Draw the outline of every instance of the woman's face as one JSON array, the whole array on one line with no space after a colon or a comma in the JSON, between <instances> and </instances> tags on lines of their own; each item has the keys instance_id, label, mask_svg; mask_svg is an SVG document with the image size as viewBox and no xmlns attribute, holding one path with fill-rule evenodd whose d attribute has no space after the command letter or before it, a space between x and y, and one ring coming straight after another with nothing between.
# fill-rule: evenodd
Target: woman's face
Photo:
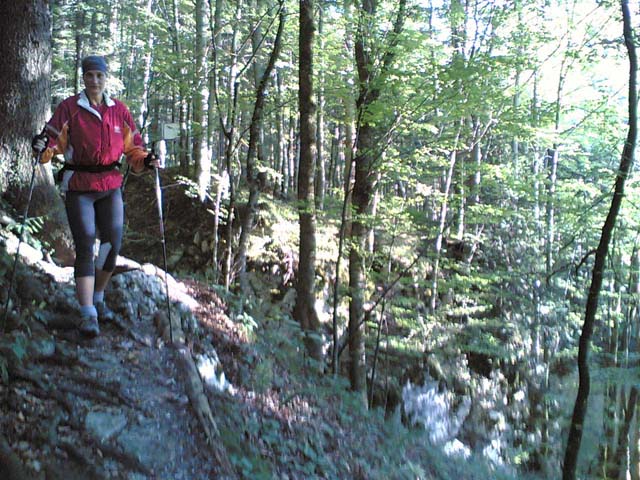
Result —
<instances>
[{"instance_id":1,"label":"woman's face","mask_svg":"<svg viewBox=\"0 0 640 480\"><path fill-rule=\"evenodd\" d=\"M83 79L87 93L91 97L96 97L100 96L103 92L105 88L106 79L106 75L104 72L97 70L91 70L83 73Z\"/></svg>"}]
</instances>

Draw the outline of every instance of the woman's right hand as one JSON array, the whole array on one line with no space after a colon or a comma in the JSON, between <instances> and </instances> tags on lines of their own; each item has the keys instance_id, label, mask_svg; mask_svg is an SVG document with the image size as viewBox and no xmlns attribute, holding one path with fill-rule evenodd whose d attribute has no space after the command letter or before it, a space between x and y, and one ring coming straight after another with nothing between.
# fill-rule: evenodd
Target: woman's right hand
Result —
<instances>
[{"instance_id":1,"label":"woman's right hand","mask_svg":"<svg viewBox=\"0 0 640 480\"><path fill-rule=\"evenodd\" d=\"M156 168L161 168L161 166L160 159L156 156L154 152L151 152L145 157L144 162L145 167L149 169Z\"/></svg>"},{"instance_id":2,"label":"woman's right hand","mask_svg":"<svg viewBox=\"0 0 640 480\"><path fill-rule=\"evenodd\" d=\"M41 154L47 148L49 141L48 136L42 133L33 137L32 142L32 148L36 154Z\"/></svg>"}]
</instances>

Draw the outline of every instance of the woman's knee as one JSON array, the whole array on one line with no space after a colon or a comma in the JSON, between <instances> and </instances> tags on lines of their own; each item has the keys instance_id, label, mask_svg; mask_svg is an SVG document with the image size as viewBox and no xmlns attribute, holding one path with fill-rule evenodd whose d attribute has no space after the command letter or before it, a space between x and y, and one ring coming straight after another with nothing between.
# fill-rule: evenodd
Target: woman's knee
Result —
<instances>
[{"instance_id":1,"label":"woman's knee","mask_svg":"<svg viewBox=\"0 0 640 480\"><path fill-rule=\"evenodd\" d=\"M96 268L107 271L112 271L115 269L117 257L119 255L121 244L121 242L102 242L99 249L98 256L96 260Z\"/></svg>"},{"instance_id":2,"label":"woman's knee","mask_svg":"<svg viewBox=\"0 0 640 480\"><path fill-rule=\"evenodd\" d=\"M80 248L82 249L76 249L76 256L74 266L74 272L76 277L91 276L95 274L94 254L93 249Z\"/></svg>"}]
</instances>

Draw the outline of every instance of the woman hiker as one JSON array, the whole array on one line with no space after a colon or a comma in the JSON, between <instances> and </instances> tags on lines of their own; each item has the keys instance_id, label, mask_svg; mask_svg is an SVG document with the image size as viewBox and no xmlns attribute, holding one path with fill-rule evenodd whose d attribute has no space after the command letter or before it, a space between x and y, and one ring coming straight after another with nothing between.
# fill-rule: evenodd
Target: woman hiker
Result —
<instances>
[{"instance_id":1,"label":"woman hiker","mask_svg":"<svg viewBox=\"0 0 640 480\"><path fill-rule=\"evenodd\" d=\"M76 324L82 334L93 337L99 334L99 320L109 320L113 314L104 303L104 293L115 267L122 240L124 213L121 187L124 178L118 169L120 157L124 154L134 173L142 172L146 168L159 168L159 162L155 155L145 150L141 136L137 131L131 113L123 103L108 96L105 90L108 68L104 57L91 55L82 60L82 72L85 89L80 93L64 100L56 109L43 134L34 137L32 147L37 153L41 153L41 163L47 163L55 154L63 154L65 162L61 174L61 190L65 195L65 207L75 246L74 273L77 297L80 305L80 314ZM101 240L98 255L94 258L95 237Z\"/></svg>"}]
</instances>

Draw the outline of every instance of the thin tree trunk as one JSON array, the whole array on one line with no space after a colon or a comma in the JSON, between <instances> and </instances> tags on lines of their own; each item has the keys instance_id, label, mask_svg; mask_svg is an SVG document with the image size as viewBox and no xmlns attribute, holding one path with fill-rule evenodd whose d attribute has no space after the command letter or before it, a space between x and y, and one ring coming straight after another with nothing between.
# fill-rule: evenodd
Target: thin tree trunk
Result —
<instances>
[{"instance_id":1,"label":"thin tree trunk","mask_svg":"<svg viewBox=\"0 0 640 480\"><path fill-rule=\"evenodd\" d=\"M348 219L348 210L351 203L351 179L353 162L351 160L346 166L344 188L344 193L341 214L341 218L338 241L338 252L336 261L335 276L333 290L332 327L332 374L337 375L339 368L339 341L338 308L339 299L340 277L341 264L343 253L345 236Z\"/></svg>"},{"instance_id":2,"label":"thin tree trunk","mask_svg":"<svg viewBox=\"0 0 640 480\"><path fill-rule=\"evenodd\" d=\"M546 156L546 164L548 171L547 191L546 220L545 258L546 271L551 272L553 268L553 260L554 250L553 246L555 239L555 194L557 179L558 153L558 145L554 144L553 148L548 150Z\"/></svg>"},{"instance_id":3,"label":"thin tree trunk","mask_svg":"<svg viewBox=\"0 0 640 480\"><path fill-rule=\"evenodd\" d=\"M76 12L75 23L75 58L74 81L74 89L77 93L81 90L81 62L83 54L83 30L84 32L86 14L84 8L78 8Z\"/></svg>"},{"instance_id":4,"label":"thin tree trunk","mask_svg":"<svg viewBox=\"0 0 640 480\"><path fill-rule=\"evenodd\" d=\"M252 31L251 36L251 41L254 61L252 67L254 85L257 90L259 87L261 78L265 68L262 60L258 55L259 50L264 38L262 27L262 23L258 22L256 26ZM264 165L265 159L265 137L264 120L262 116L259 120L256 147L256 158L261 165ZM259 12L264 0L253 0L252 11Z\"/></svg>"},{"instance_id":5,"label":"thin tree trunk","mask_svg":"<svg viewBox=\"0 0 640 480\"><path fill-rule=\"evenodd\" d=\"M367 217L371 212L371 203L376 175L375 162L379 150L375 124L368 118L369 111L379 99L382 87L380 83L386 75L395 55L394 49L398 36L402 30L405 18L406 0L400 0L391 38L391 44L387 46L381 65L374 70L372 52L367 49L368 27L375 16L377 5L376 0L363 0L357 37L355 43L355 56L358 73L359 96L357 104L360 122L356 138L355 179L353 193L354 217L351 228L351 247L349 255L349 288L350 292L349 323L350 383L353 390L362 394L366 405L365 324L364 320L365 310L366 274L365 255L370 227Z\"/></svg>"},{"instance_id":6,"label":"thin tree trunk","mask_svg":"<svg viewBox=\"0 0 640 480\"><path fill-rule=\"evenodd\" d=\"M340 143L341 139L340 134L341 130L337 123L334 128L334 131L331 142L330 156L330 160L328 172L328 188L332 190L338 185L336 178L336 174L340 151Z\"/></svg>"},{"instance_id":7,"label":"thin tree trunk","mask_svg":"<svg viewBox=\"0 0 640 480\"><path fill-rule=\"evenodd\" d=\"M631 256L631 261L627 291L630 297L627 303L625 318L625 322L621 348L624 358L624 363L625 369L629 367L630 346L632 341L632 333L635 325L638 321L638 305L640 294L640 248L635 243Z\"/></svg>"},{"instance_id":8,"label":"thin tree trunk","mask_svg":"<svg viewBox=\"0 0 640 480\"><path fill-rule=\"evenodd\" d=\"M372 364L369 397L369 408L373 408L373 403L375 391L375 384L378 360L380 348L382 327L384 322L386 325L385 317L386 303L386 299L382 300L381 310L377 324L377 329L374 354ZM385 284L389 285L392 268L393 252L393 248L396 239L394 234L389 247L386 264L386 275ZM395 233L398 221L397 216L394 220L394 228L393 230Z\"/></svg>"},{"instance_id":9,"label":"thin tree trunk","mask_svg":"<svg viewBox=\"0 0 640 480\"><path fill-rule=\"evenodd\" d=\"M275 171L281 174L280 182L274 186L274 196L279 197L284 195L286 180L286 166L285 153L286 149L284 143L284 133L286 129L284 107L277 110L276 119L276 146L274 154L275 158ZM282 105L283 97L283 85L282 74L276 70L277 98L277 103Z\"/></svg>"},{"instance_id":10,"label":"thin tree trunk","mask_svg":"<svg viewBox=\"0 0 640 480\"><path fill-rule=\"evenodd\" d=\"M256 94L253 112L249 129L249 140L246 165L247 182L249 189L249 197L246 212L242 222L242 228L238 245L237 258L236 262L239 274L241 290L246 296L249 292L248 279L246 273L246 254L248 239L253 227L253 222L256 211L259 194L259 186L257 166L257 146L266 93L267 84L279 55L285 20L285 13L282 3L280 7L278 28L269 61L262 75Z\"/></svg>"},{"instance_id":11,"label":"thin tree trunk","mask_svg":"<svg viewBox=\"0 0 640 480\"><path fill-rule=\"evenodd\" d=\"M630 480L640 480L640 404L636 404L636 408L634 424L632 431L630 451L630 459L629 474Z\"/></svg>"},{"instance_id":12,"label":"thin tree trunk","mask_svg":"<svg viewBox=\"0 0 640 480\"><path fill-rule=\"evenodd\" d=\"M140 111L140 115L138 121L138 127L146 132L146 127L149 111L150 99L151 65L152 67L154 36L152 28L148 28L148 32L146 38L147 50L144 56L143 63L144 72L143 75L143 82L142 103ZM150 16L152 12L152 0L147 0L145 7L145 15Z\"/></svg>"},{"instance_id":13,"label":"thin tree trunk","mask_svg":"<svg viewBox=\"0 0 640 480\"><path fill-rule=\"evenodd\" d=\"M575 480L576 476L577 462L580 449L590 389L589 357L590 343L593 332L599 297L603 276L604 267L612 234L624 195L625 182L632 165L637 136L637 60L633 32L631 24L628 0L621 0L621 6L623 17L623 32L630 63L629 84L629 125L628 134L624 145L619 169L616 176L615 189L609 212L605 221L596 254L592 275L592 279L586 306L585 318L579 343L578 363L579 373L579 386L574 408L565 454L563 468L563 480Z\"/></svg>"},{"instance_id":14,"label":"thin tree trunk","mask_svg":"<svg viewBox=\"0 0 640 480\"><path fill-rule=\"evenodd\" d=\"M326 175L325 160L325 150L324 146L325 140L325 133L324 116L325 104L324 85L325 81L324 70L324 65L321 60L318 75L318 87L317 91L318 105L317 111L316 150L317 150L315 176L315 204L318 209L323 210L324 204ZM323 15L324 9L321 2L318 9L318 24L319 50L324 56Z\"/></svg>"},{"instance_id":15,"label":"thin tree trunk","mask_svg":"<svg viewBox=\"0 0 640 480\"><path fill-rule=\"evenodd\" d=\"M453 187L454 192L452 193L457 195L459 199L459 205L457 211L457 221L456 238L461 240L463 238L465 230L466 213L467 201L468 203L467 194L466 176L467 168L467 152L456 154L456 160L459 172L459 180Z\"/></svg>"},{"instance_id":16,"label":"thin tree trunk","mask_svg":"<svg viewBox=\"0 0 640 480\"><path fill-rule=\"evenodd\" d=\"M519 110L521 102L521 81L522 67L520 63L516 62L516 69L514 83L513 107L515 111ZM518 137L514 135L512 142L512 160L516 179L519 175L519 164L520 146ZM520 0L514 0L514 9L517 13L517 21L519 29L523 29L524 25L522 10L522 6ZM519 56L523 54L523 47L520 43L517 48L518 54Z\"/></svg>"},{"instance_id":17,"label":"thin tree trunk","mask_svg":"<svg viewBox=\"0 0 640 480\"><path fill-rule=\"evenodd\" d=\"M207 146L210 153L216 157L215 179L214 222L213 234L212 255L211 261L215 278L218 278L219 269L218 260L218 255L220 232L220 217L222 197L225 180L229 179L227 172L223 172L221 160L224 156L224 121L218 117L217 99L218 91L217 51L220 40L221 13L224 0L215 0L215 4L209 3L209 24L212 48L211 47L212 67L208 74L209 90L207 112ZM216 135L215 124L221 125L220 135ZM213 157L210 163L210 168L213 168Z\"/></svg>"},{"instance_id":18,"label":"thin tree trunk","mask_svg":"<svg viewBox=\"0 0 640 480\"><path fill-rule=\"evenodd\" d=\"M439 270L442 247L445 231L448 206L448 198L458 152L457 148L462 122L458 126L454 143L454 147L449 156L449 166L446 174L444 187L442 193L443 196L440 208L439 219L439 226L435 244L435 256L433 269L432 288L430 303L431 312L435 312L437 306Z\"/></svg>"},{"instance_id":19,"label":"thin tree trunk","mask_svg":"<svg viewBox=\"0 0 640 480\"><path fill-rule=\"evenodd\" d=\"M316 153L314 116L315 112L313 85L313 43L315 31L314 20L314 0L300 0L299 33L299 101L300 123L300 160L298 180L299 243L299 263L296 290L297 295L294 310L294 317L300 324L305 334L305 342L309 355L316 360L322 361L322 343L320 337L320 322L315 306L316 221L313 184L314 160Z\"/></svg>"},{"instance_id":20,"label":"thin tree trunk","mask_svg":"<svg viewBox=\"0 0 640 480\"><path fill-rule=\"evenodd\" d=\"M605 477L608 463L612 461L613 452L615 448L615 426L617 411L617 394L616 387L612 382L607 381L604 391L603 412L603 437L600 442L600 468L602 476Z\"/></svg>"},{"instance_id":21,"label":"thin tree trunk","mask_svg":"<svg viewBox=\"0 0 640 480\"><path fill-rule=\"evenodd\" d=\"M238 0L236 4L235 18L236 22L232 32L229 48L232 53L228 73L227 82L229 92L224 114L219 97L218 88L218 47L217 42L214 46L212 54L214 63L215 88L212 93L216 102L220 127L223 134L225 143L224 152L224 164L226 168L229 192L229 198L227 212L223 261L222 266L222 282L226 291L228 291L232 280L232 273L231 269L233 254L233 224L236 212L235 176L233 169L233 165L236 152L235 145L236 115L238 100L237 59L236 55L238 31L236 27L240 22L243 2ZM218 37L214 34L212 38L215 42Z\"/></svg>"},{"instance_id":22,"label":"thin tree trunk","mask_svg":"<svg viewBox=\"0 0 640 480\"><path fill-rule=\"evenodd\" d=\"M172 0L172 26L171 31L172 35L174 52L178 61L178 72L180 77L178 84L178 104L180 132L178 154L180 167L183 173L187 174L189 169L188 152L188 127L187 129L188 114L186 80L186 70L182 63L186 60L183 57L183 51L181 39L181 33L178 4L178 0Z\"/></svg>"},{"instance_id":23,"label":"thin tree trunk","mask_svg":"<svg viewBox=\"0 0 640 480\"><path fill-rule=\"evenodd\" d=\"M297 121L297 117L294 112L290 112L288 125L289 129L289 135L287 149L287 177L288 181L287 186L287 198L290 192L294 190L297 183L297 169L298 143L298 137L296 133Z\"/></svg>"},{"instance_id":24,"label":"thin tree trunk","mask_svg":"<svg viewBox=\"0 0 640 480\"><path fill-rule=\"evenodd\" d=\"M208 147L211 152L216 152L215 157L219 158L223 150L218 146L217 150L214 147L216 134L215 125L218 125L220 120L217 116L217 106L216 101L218 72L217 71L217 50L220 45L221 17L224 0L215 0L209 2L209 25L211 40L211 57L213 66L208 74L209 90L207 112L207 137ZM216 168L216 173L221 173L220 168ZM220 161L217 166L220 167Z\"/></svg>"},{"instance_id":25,"label":"thin tree trunk","mask_svg":"<svg viewBox=\"0 0 640 480\"><path fill-rule=\"evenodd\" d=\"M211 161L205 137L207 131L204 112L205 104L205 87L208 78L206 66L207 66L205 48L205 28L204 24L206 17L205 0L196 0L194 14L196 27L195 50L195 74L193 80L193 95L192 150L200 201L204 201L208 192L211 176Z\"/></svg>"},{"instance_id":26,"label":"thin tree trunk","mask_svg":"<svg viewBox=\"0 0 640 480\"><path fill-rule=\"evenodd\" d=\"M609 478L616 479L626 479L629 468L628 462L626 461L629 457L629 444L630 430L634 415L635 415L638 397L638 390L634 385L631 390L628 402L625 406L625 413L618 439L618 444L612 459L612 463L607 473Z\"/></svg>"}]
</instances>

